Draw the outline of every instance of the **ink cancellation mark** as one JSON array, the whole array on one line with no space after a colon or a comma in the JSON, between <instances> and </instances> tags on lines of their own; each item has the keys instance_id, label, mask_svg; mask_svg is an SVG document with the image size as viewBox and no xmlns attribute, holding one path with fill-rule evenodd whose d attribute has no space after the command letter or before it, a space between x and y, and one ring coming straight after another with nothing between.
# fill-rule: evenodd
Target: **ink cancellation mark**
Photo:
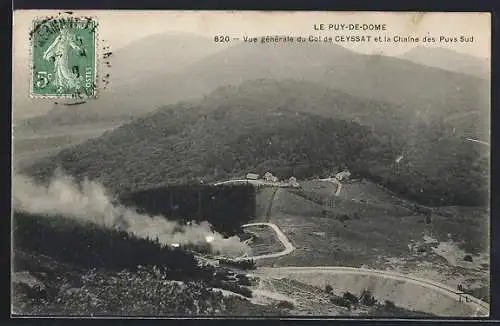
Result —
<instances>
[{"instance_id":1,"label":"ink cancellation mark","mask_svg":"<svg viewBox=\"0 0 500 326\"><path fill-rule=\"evenodd\" d=\"M43 19L34 19L33 28L30 33L31 47L31 97L68 98L87 98L96 96L96 32L97 22L91 17L48 17Z\"/></svg>"}]
</instances>

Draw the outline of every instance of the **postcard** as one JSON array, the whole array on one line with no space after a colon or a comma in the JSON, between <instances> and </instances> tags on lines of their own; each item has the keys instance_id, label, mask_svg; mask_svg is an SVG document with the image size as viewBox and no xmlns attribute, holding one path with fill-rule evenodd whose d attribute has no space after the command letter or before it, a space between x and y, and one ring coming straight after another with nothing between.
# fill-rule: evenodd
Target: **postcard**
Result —
<instances>
[{"instance_id":1,"label":"postcard","mask_svg":"<svg viewBox=\"0 0 500 326\"><path fill-rule=\"evenodd\" d=\"M15 10L13 19L12 194L12 317L152 317L156 318L227 317L387 318L488 317L490 313L490 78L491 18L489 13L226 11Z\"/></svg>"}]
</instances>

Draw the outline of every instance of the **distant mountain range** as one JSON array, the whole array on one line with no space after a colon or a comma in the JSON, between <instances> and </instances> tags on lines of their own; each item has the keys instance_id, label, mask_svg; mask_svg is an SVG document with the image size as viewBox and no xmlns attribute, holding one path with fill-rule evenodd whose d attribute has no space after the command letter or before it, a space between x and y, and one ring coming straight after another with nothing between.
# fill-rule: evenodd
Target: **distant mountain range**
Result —
<instances>
[{"instance_id":1,"label":"distant mountain range","mask_svg":"<svg viewBox=\"0 0 500 326\"><path fill-rule=\"evenodd\" d=\"M161 60L164 52L182 53L186 50L174 50L176 43L161 42L162 36L137 42L122 50L123 56L116 50L114 68L115 72L119 64L133 66L130 71L145 71L136 78L124 78L125 71L116 73L124 82L116 85L101 93L98 99L81 105L71 107L71 113L66 115L67 107L56 108L47 115L29 120L30 127L45 128L55 123L72 125L95 120L123 121L153 110L163 105L186 101L208 94L221 86L238 84L247 80L260 78L293 79L316 82L331 88L362 98L394 104L399 112L430 121L466 111L474 110L489 112L489 89L487 81L468 75L425 66L398 58L360 54L336 45L314 44L295 45L281 44L238 44L226 49L219 51L193 39L193 43L210 49L193 62L193 57L172 70L166 69L169 59ZM145 52L156 58L148 65L144 58ZM159 44L165 45L158 50Z\"/></svg>"},{"instance_id":2,"label":"distant mountain range","mask_svg":"<svg viewBox=\"0 0 500 326\"><path fill-rule=\"evenodd\" d=\"M490 75L490 63L489 59L476 57L467 54L459 53L455 51L443 48L435 48L418 46L400 56L400 58L424 65L454 72L463 73L482 78L489 79Z\"/></svg>"},{"instance_id":3,"label":"distant mountain range","mask_svg":"<svg viewBox=\"0 0 500 326\"><path fill-rule=\"evenodd\" d=\"M114 90L127 85L141 89L141 84L142 80L160 77L166 74L181 72L186 67L212 54L222 50L228 46L215 43L212 39L192 34L182 33L168 33L164 34L155 34L139 40L134 41L115 51L109 61L112 66L111 81Z\"/></svg>"},{"instance_id":4,"label":"distant mountain range","mask_svg":"<svg viewBox=\"0 0 500 326\"><path fill-rule=\"evenodd\" d=\"M271 171L282 179L294 176L301 178L325 175L347 166L355 173L372 179L421 202L435 204L462 204L479 205L484 203L488 189L488 160L483 147L464 141L453 134L452 127L441 121L415 121L393 104L363 99L310 82L291 80L279 81L267 79L259 79L244 82L238 86L222 87L202 99L188 103L165 106L155 112L144 115L100 137L62 151L56 155L38 162L23 172L47 179L58 166L76 177L98 179L116 193L167 184L219 180L253 171L260 173ZM395 161L402 154L404 159Z\"/></svg>"}]
</instances>

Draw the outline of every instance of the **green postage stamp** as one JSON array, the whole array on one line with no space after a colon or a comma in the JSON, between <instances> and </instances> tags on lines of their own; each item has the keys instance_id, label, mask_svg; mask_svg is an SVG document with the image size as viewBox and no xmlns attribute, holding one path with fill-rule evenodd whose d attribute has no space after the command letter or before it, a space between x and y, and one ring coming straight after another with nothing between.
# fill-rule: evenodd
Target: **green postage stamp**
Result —
<instances>
[{"instance_id":1,"label":"green postage stamp","mask_svg":"<svg viewBox=\"0 0 500 326\"><path fill-rule=\"evenodd\" d=\"M94 18L87 17L59 17L55 18L45 18L35 19L30 33L31 45L31 97L80 98L94 97L96 93L96 30L97 24Z\"/></svg>"}]
</instances>

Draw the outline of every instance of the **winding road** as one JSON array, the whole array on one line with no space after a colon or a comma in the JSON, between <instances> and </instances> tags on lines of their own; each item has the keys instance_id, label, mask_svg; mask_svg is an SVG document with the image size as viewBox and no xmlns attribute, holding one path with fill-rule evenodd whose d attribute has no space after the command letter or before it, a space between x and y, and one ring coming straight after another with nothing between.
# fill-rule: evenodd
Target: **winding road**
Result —
<instances>
[{"instance_id":1,"label":"winding road","mask_svg":"<svg viewBox=\"0 0 500 326\"><path fill-rule=\"evenodd\" d=\"M429 290L438 292L444 295L468 306L475 312L474 317L482 317L489 316L490 310L490 305L471 295L458 292L453 288L443 284L430 280L393 272L360 268L336 266L316 266L314 267L280 267L276 268L270 267L261 267L254 272L255 275L264 275L268 277L284 277L291 274L310 274L313 279L315 274L336 274L334 275L344 274L370 276L415 284ZM285 249L277 253L267 254L250 257L251 259L256 260L276 258L292 253L296 249L284 233L276 224L267 222L260 223L251 223L243 225L241 227L262 226L266 226L272 228L275 232L278 239L283 245ZM317 179L320 181L325 181L335 183L338 185L336 192L336 197L340 192L342 185L338 180L328 179ZM240 180L244 182L249 180Z\"/></svg>"},{"instance_id":2,"label":"winding road","mask_svg":"<svg viewBox=\"0 0 500 326\"><path fill-rule=\"evenodd\" d=\"M247 179L232 179L230 180L222 181L214 183L215 186L226 184L244 184L261 185L266 183L264 181Z\"/></svg>"},{"instance_id":3,"label":"winding road","mask_svg":"<svg viewBox=\"0 0 500 326\"><path fill-rule=\"evenodd\" d=\"M321 181L333 183L337 185L337 188L335 192L335 196L339 197L342 187L342 183L340 182L335 178L327 178L323 179L318 179L316 180Z\"/></svg>"},{"instance_id":4,"label":"winding road","mask_svg":"<svg viewBox=\"0 0 500 326\"><path fill-rule=\"evenodd\" d=\"M482 144L488 146L490 146L490 144L484 141L479 140L470 138L465 138L466 140Z\"/></svg>"},{"instance_id":5,"label":"winding road","mask_svg":"<svg viewBox=\"0 0 500 326\"><path fill-rule=\"evenodd\" d=\"M221 181L213 183L214 187L215 186L226 184L251 184L257 186L268 186L272 187L289 188L291 187L290 183L286 182L273 182L261 180L245 179L230 179L232 180Z\"/></svg>"},{"instance_id":6,"label":"winding road","mask_svg":"<svg viewBox=\"0 0 500 326\"><path fill-rule=\"evenodd\" d=\"M251 223L249 224L242 225L242 227L259 226L266 226L272 228L275 232L279 240L285 248L283 251L271 254L267 254L256 256L249 257L254 260L258 260L270 258L275 258L289 254L296 249L286 236L281 230L278 226L272 223Z\"/></svg>"},{"instance_id":7,"label":"winding road","mask_svg":"<svg viewBox=\"0 0 500 326\"><path fill-rule=\"evenodd\" d=\"M482 316L489 316L490 305L471 295L458 292L453 288L443 284L430 280L393 272L360 268L336 266L316 266L314 267L281 267L277 268L267 267L260 267L255 273L255 275L264 275L268 277L282 277L288 274L311 274L311 278L319 273L326 274L333 274L337 275L342 274L370 276L416 284L430 290L435 291L462 303L469 306L475 313L475 317ZM251 223L243 225L243 227L258 226L266 226L272 228L275 232L280 242L284 245L285 249L279 252L251 257L254 260L258 260L271 258L275 258L289 254L295 250L295 248L288 238L276 224L270 223Z\"/></svg>"}]
</instances>

